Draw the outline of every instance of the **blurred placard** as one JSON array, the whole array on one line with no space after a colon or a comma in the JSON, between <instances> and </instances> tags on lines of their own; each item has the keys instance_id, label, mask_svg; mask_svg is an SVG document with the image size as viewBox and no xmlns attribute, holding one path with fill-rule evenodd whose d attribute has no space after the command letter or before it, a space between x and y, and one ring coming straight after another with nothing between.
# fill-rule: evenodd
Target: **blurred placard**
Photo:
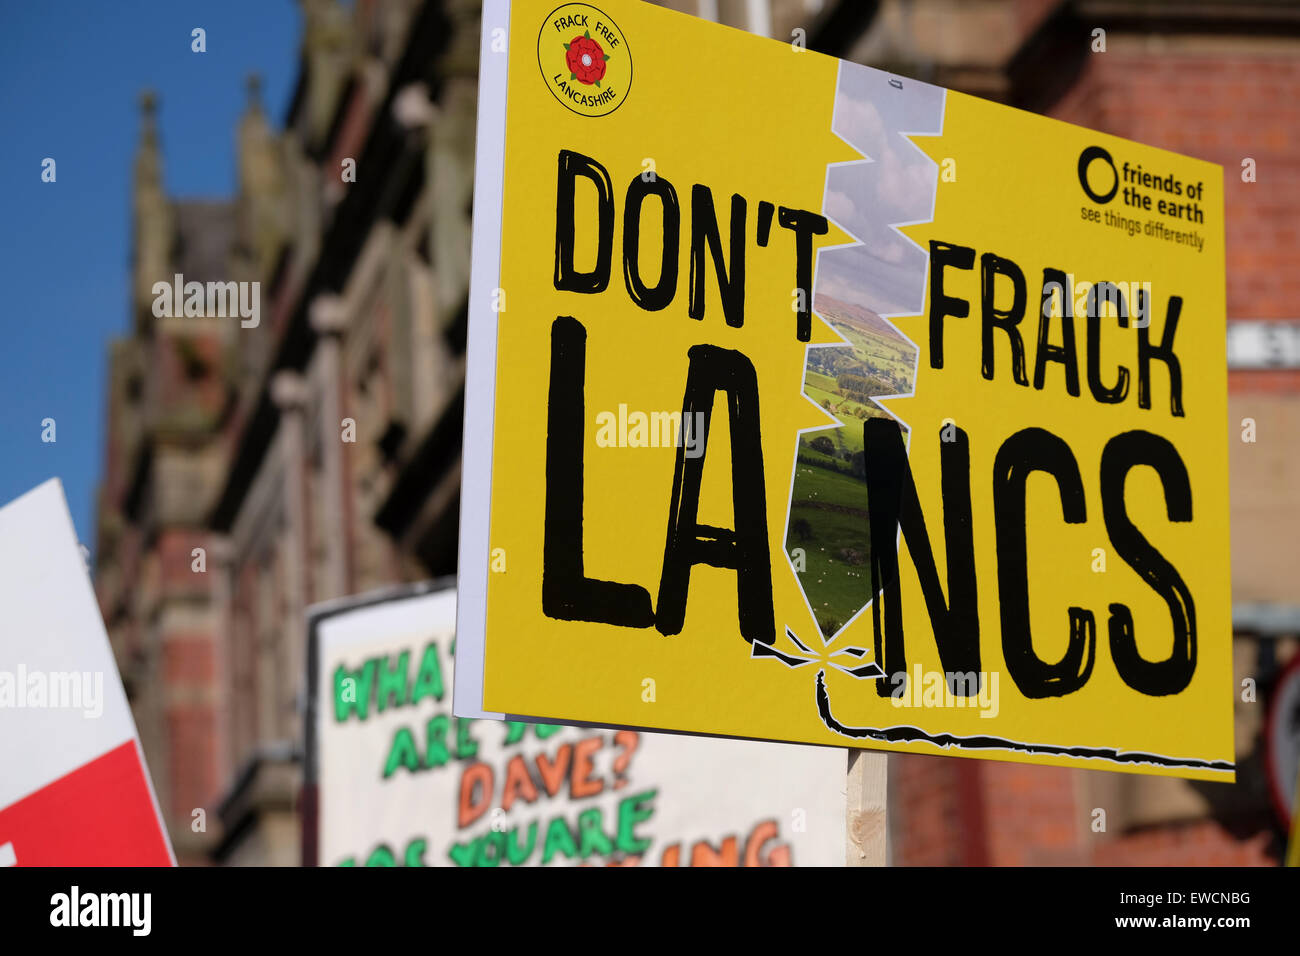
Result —
<instances>
[{"instance_id":1,"label":"blurred placard","mask_svg":"<svg viewBox=\"0 0 1300 956\"><path fill-rule=\"evenodd\" d=\"M1227 327L1227 356L1229 367L1233 369L1292 369L1300 367L1300 323L1292 321L1268 320L1233 320Z\"/></svg>"},{"instance_id":2,"label":"blurred placard","mask_svg":"<svg viewBox=\"0 0 1300 956\"><path fill-rule=\"evenodd\" d=\"M0 765L0 866L166 866L174 862L130 711L60 482L53 478L0 509Z\"/></svg>"},{"instance_id":3,"label":"blurred placard","mask_svg":"<svg viewBox=\"0 0 1300 956\"><path fill-rule=\"evenodd\" d=\"M428 586L319 606L309 613L308 781L317 812L304 815L306 864L390 866L648 865L685 866L835 865L844 862L844 751L834 749L453 717L450 709L454 654L455 592L450 586Z\"/></svg>"}]
</instances>

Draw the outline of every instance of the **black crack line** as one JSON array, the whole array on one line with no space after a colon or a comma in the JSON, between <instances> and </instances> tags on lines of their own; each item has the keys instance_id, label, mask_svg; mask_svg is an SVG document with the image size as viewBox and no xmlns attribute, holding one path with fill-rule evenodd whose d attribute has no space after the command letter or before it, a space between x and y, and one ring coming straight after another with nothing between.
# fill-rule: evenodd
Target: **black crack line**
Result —
<instances>
[{"instance_id":1,"label":"black crack line","mask_svg":"<svg viewBox=\"0 0 1300 956\"><path fill-rule=\"evenodd\" d=\"M819 714L828 728L841 735L852 738L894 742L925 741L946 749L952 747L967 749L993 749L1104 760L1119 763L1145 763L1159 766L1228 771L1235 770L1232 762L1175 758L1139 752L1122 752L1109 748L1065 747L1023 743L990 736L959 737L951 734L931 735L917 728L904 726L888 728L849 727L838 722L831 713L829 697L825 685L825 669L818 671L816 683L816 701Z\"/></svg>"},{"instance_id":2,"label":"black crack line","mask_svg":"<svg viewBox=\"0 0 1300 956\"><path fill-rule=\"evenodd\" d=\"M812 654L812 651L800 641L791 629L787 625L786 630L787 635L798 648L806 653Z\"/></svg>"},{"instance_id":3,"label":"black crack line","mask_svg":"<svg viewBox=\"0 0 1300 956\"><path fill-rule=\"evenodd\" d=\"M752 645L751 658L769 657L774 658L791 668L799 668L813 661L809 659L801 659L781 652L765 644L755 641Z\"/></svg>"}]
</instances>

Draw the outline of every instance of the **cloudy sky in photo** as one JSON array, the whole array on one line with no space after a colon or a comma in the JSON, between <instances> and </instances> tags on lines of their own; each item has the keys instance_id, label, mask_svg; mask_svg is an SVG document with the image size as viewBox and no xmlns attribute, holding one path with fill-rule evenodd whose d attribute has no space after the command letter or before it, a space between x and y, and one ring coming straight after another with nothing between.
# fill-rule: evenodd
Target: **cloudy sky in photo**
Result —
<instances>
[{"instance_id":1,"label":"cloudy sky in photo","mask_svg":"<svg viewBox=\"0 0 1300 956\"><path fill-rule=\"evenodd\" d=\"M903 79L901 90L890 84L890 74L846 62L840 70L833 130L867 158L866 162L833 166L829 169L823 212L853 235L862 245L821 253L815 291L883 314L917 314L924 308L927 253L891 228L892 224L931 220L938 170L936 164L901 133L936 134L941 131L944 100L943 89Z\"/></svg>"}]
</instances>

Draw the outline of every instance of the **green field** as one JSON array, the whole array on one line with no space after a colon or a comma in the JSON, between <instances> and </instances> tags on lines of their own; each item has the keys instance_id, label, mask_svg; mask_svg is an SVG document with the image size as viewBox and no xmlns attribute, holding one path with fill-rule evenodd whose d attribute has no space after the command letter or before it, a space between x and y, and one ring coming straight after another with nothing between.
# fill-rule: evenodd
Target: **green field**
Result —
<instances>
[{"instance_id":1,"label":"green field","mask_svg":"<svg viewBox=\"0 0 1300 956\"><path fill-rule=\"evenodd\" d=\"M847 323L835 322L834 327L852 344L854 355L864 373L874 375L889 386L888 392L905 393L911 390L912 371L916 357L915 353L907 343L900 339L865 330Z\"/></svg>"},{"instance_id":2,"label":"green field","mask_svg":"<svg viewBox=\"0 0 1300 956\"><path fill-rule=\"evenodd\" d=\"M805 386L805 393L845 423L844 427L827 429L814 433L813 437L824 435L830 438L840 452L854 452L863 450L861 417L875 417L885 414L878 408L869 407L848 399L844 399L835 393L810 386ZM861 408L863 416L855 414Z\"/></svg>"},{"instance_id":3,"label":"green field","mask_svg":"<svg viewBox=\"0 0 1300 956\"><path fill-rule=\"evenodd\" d=\"M865 479L838 473L800 460L796 467L794 493L786 544L787 553L803 548L806 567L799 577L824 636L828 638L864 606L870 595L869 533ZM814 451L801 448L800 457L826 459Z\"/></svg>"},{"instance_id":4,"label":"green field","mask_svg":"<svg viewBox=\"0 0 1300 956\"><path fill-rule=\"evenodd\" d=\"M812 371L809 371L806 376L805 382L807 386L817 388L823 391L832 392L836 389L836 380L831 376Z\"/></svg>"},{"instance_id":5,"label":"green field","mask_svg":"<svg viewBox=\"0 0 1300 956\"><path fill-rule=\"evenodd\" d=\"M845 424L804 434L800 440L786 543L787 551L803 550L805 570L798 575L824 637L828 638L860 611L871 599L869 544L870 537L863 458L863 418L889 416L871 400L876 395L911 393L916 352L905 340L884 330L878 318L857 307L822 299L818 312L849 342L846 346L809 349L803 392Z\"/></svg>"}]
</instances>

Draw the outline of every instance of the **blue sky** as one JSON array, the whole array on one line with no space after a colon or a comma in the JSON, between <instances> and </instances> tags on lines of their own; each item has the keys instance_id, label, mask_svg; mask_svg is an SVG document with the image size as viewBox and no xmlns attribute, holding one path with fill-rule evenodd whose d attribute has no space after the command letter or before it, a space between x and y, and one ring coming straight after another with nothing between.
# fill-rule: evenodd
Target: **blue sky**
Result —
<instances>
[{"instance_id":1,"label":"blue sky","mask_svg":"<svg viewBox=\"0 0 1300 956\"><path fill-rule=\"evenodd\" d=\"M219 2L44 0L38 3L6 3L0 13L0 105L5 141L0 153L0 449L0 505L55 475L63 480L79 537L94 549L94 499L103 457L108 342L128 329L131 175L140 126L139 93L148 86L160 96L159 126L167 188L172 197L223 198L233 195L235 179L234 135L246 102L245 76L255 70L263 76L263 101L274 125L282 125L296 77L300 27L299 6L292 0L223 0ZM47 156L57 160L57 183L41 182L41 162ZM40 422L49 416L57 421L57 442L42 443ZM207 53L191 52L191 30L205 28Z\"/></svg>"}]
</instances>

